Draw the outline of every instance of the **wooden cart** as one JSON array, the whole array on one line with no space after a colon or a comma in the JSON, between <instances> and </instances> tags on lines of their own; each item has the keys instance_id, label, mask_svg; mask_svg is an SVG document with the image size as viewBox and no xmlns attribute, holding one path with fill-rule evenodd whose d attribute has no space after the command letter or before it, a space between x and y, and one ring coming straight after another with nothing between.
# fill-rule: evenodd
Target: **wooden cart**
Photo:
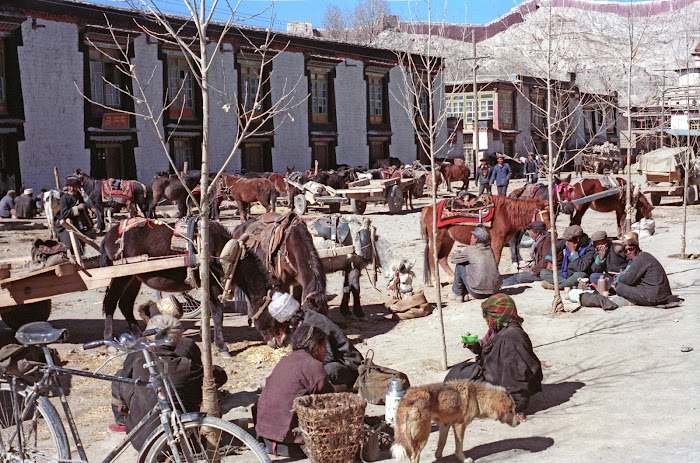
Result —
<instances>
[{"instance_id":1,"label":"wooden cart","mask_svg":"<svg viewBox=\"0 0 700 463\"><path fill-rule=\"evenodd\" d=\"M687 204L692 205L697 201L700 183L700 158L691 155L689 162L688 183L687 188L684 192L684 174L685 156L688 156L686 147L664 147L642 155L637 163L637 169L639 173L644 175L644 182L641 192L649 195L652 205L659 206L662 196L671 196L686 197Z\"/></svg>"},{"instance_id":2,"label":"wooden cart","mask_svg":"<svg viewBox=\"0 0 700 463\"><path fill-rule=\"evenodd\" d=\"M293 208L296 214L300 216L306 214L309 205L317 205L328 206L330 213L336 213L340 212L341 205L347 203L347 199L341 196L337 196L336 191L332 188L324 185L316 184L322 186L325 194L320 194L309 189L308 184L302 184L286 179L286 182L304 193L295 196Z\"/></svg>"},{"instance_id":3,"label":"wooden cart","mask_svg":"<svg viewBox=\"0 0 700 463\"><path fill-rule=\"evenodd\" d=\"M391 214L399 213L403 207L403 190L411 187L414 182L414 178L401 178L397 177L383 180L361 180L350 183L349 188L336 190L336 194L344 197L350 200L352 212L359 215L363 214L366 208L368 202L386 203Z\"/></svg>"}]
</instances>

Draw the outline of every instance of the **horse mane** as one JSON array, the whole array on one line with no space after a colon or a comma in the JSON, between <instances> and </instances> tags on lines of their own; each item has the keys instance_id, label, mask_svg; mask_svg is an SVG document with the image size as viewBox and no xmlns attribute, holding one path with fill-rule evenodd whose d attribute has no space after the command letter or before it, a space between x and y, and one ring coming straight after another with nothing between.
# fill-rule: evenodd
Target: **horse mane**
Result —
<instances>
[{"instance_id":1,"label":"horse mane","mask_svg":"<svg viewBox=\"0 0 700 463\"><path fill-rule=\"evenodd\" d=\"M492 198L497 209L502 210L505 216L514 225L524 227L532 222L533 216L538 210L546 209L548 202L535 199L515 199L494 195Z\"/></svg>"},{"instance_id":2,"label":"horse mane","mask_svg":"<svg viewBox=\"0 0 700 463\"><path fill-rule=\"evenodd\" d=\"M316 249L311 235L306 227L306 225L300 222L294 227L299 230L298 234L302 240L305 249L308 257L306 263L309 267L313 276L311 279L312 284L307 287L303 288L305 293L311 295L310 298L314 300L316 307L322 307L327 305L326 282L326 275ZM303 230L298 227L303 227Z\"/></svg>"}]
</instances>

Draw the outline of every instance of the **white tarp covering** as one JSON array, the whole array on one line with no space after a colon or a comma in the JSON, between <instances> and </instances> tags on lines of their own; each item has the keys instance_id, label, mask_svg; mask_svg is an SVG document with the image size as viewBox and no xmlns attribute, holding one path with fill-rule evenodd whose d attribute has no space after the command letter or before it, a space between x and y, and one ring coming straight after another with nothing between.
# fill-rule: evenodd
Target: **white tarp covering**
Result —
<instances>
[{"instance_id":1,"label":"white tarp covering","mask_svg":"<svg viewBox=\"0 0 700 463\"><path fill-rule=\"evenodd\" d=\"M638 163L638 171L642 173L655 174L667 174L671 172L675 172L676 167L686 149L685 147L664 147L641 155L641 159Z\"/></svg>"}]
</instances>

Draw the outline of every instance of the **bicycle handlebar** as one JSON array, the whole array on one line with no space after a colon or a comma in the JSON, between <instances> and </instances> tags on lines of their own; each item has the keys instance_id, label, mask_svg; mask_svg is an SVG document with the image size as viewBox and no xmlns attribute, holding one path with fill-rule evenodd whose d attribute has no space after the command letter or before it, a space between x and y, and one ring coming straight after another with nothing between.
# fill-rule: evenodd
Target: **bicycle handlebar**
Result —
<instances>
[{"instance_id":1,"label":"bicycle handlebar","mask_svg":"<svg viewBox=\"0 0 700 463\"><path fill-rule=\"evenodd\" d=\"M88 350L103 346L113 347L118 350L126 352L133 352L163 345L171 341L167 335L168 329L151 329L143 332L142 335L143 337L156 335L165 331L165 335L160 338L149 341L138 343L132 346L127 346L115 340L97 340L88 342L83 345L83 350Z\"/></svg>"}]
</instances>

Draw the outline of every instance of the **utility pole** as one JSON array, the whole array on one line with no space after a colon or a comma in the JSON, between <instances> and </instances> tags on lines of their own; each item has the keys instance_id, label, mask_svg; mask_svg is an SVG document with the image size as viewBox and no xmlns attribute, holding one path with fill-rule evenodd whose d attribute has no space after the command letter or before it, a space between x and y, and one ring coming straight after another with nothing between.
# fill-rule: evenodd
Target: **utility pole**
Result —
<instances>
[{"instance_id":1,"label":"utility pole","mask_svg":"<svg viewBox=\"0 0 700 463\"><path fill-rule=\"evenodd\" d=\"M663 84L661 88L662 92L660 101L661 109L660 131L659 136L659 144L658 148L664 148L664 141L665 119L665 101L666 79L666 73L670 71L665 69L654 69L654 71L662 73L663 77Z\"/></svg>"},{"instance_id":2,"label":"utility pole","mask_svg":"<svg viewBox=\"0 0 700 463\"><path fill-rule=\"evenodd\" d=\"M477 52L476 47L475 28L472 31L473 57L473 62L472 66L473 74L473 91L474 97L473 114L473 150L474 174L476 180L476 167L478 162L479 152L479 103L478 99L477 76L478 63L477 62Z\"/></svg>"}]
</instances>

